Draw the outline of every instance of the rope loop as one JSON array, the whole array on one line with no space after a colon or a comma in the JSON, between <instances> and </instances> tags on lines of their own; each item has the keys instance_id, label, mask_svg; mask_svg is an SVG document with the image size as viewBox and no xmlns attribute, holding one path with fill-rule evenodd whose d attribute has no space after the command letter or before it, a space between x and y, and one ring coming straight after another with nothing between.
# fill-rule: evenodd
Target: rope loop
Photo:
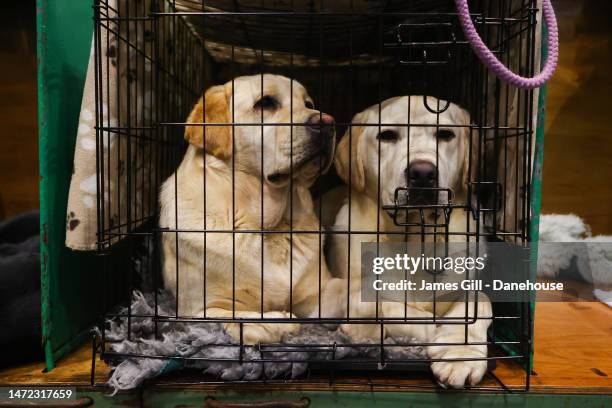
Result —
<instances>
[{"instance_id":1,"label":"rope loop","mask_svg":"<svg viewBox=\"0 0 612 408\"><path fill-rule=\"evenodd\" d=\"M523 77L513 72L505 66L499 60L484 43L478 34L471 18L467 0L455 0L459 20L462 27L463 31L473 50L485 66L495 73L502 81L522 89L531 89L538 88L545 84L553 75L557 66L559 55L559 39L557 22L551 2L551 0L542 0L543 18L548 28L548 56L545 64L540 73L531 78Z\"/></svg>"}]
</instances>

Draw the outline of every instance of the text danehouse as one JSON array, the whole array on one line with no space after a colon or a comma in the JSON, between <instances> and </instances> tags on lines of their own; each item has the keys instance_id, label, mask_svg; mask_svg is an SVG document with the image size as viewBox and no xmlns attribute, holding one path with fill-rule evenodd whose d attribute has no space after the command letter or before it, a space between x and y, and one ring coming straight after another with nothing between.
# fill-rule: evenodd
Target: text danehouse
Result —
<instances>
[{"instance_id":1,"label":"text danehouse","mask_svg":"<svg viewBox=\"0 0 612 408\"><path fill-rule=\"evenodd\" d=\"M402 280L394 282L386 282L380 279L375 279L372 284L374 290L379 291L455 291L459 290L478 291L489 289L495 291L563 291L563 282L534 282L527 280L523 282L505 282L501 280L493 280L489 283L482 280L465 280L458 282L433 282L425 280Z\"/></svg>"}]
</instances>

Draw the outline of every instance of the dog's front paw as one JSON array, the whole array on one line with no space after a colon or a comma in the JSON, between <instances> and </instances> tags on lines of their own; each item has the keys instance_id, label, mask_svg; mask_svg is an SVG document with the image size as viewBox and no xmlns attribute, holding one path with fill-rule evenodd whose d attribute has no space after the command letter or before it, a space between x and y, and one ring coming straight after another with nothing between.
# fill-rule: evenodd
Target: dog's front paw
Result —
<instances>
[{"instance_id":1,"label":"dog's front paw","mask_svg":"<svg viewBox=\"0 0 612 408\"><path fill-rule=\"evenodd\" d=\"M432 363L431 368L440 385L445 388L449 387L457 389L465 387L466 385L475 386L481 381L487 369L487 360L471 360L469 361L442 361ZM475 355L474 351L470 349L464 350L451 350L441 355L439 358L444 359L455 359L466 358L485 357Z\"/></svg>"}]
</instances>

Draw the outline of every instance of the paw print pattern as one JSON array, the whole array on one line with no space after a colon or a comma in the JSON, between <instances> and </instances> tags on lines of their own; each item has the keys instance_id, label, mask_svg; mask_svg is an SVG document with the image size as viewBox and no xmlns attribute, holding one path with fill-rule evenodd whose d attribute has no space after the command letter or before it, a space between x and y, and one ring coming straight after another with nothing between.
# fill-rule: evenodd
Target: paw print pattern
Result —
<instances>
[{"instance_id":1,"label":"paw print pattern","mask_svg":"<svg viewBox=\"0 0 612 408\"><path fill-rule=\"evenodd\" d=\"M101 57L109 60L110 64L102 64L100 77L105 80L103 97L96 105L95 82L95 51L92 43L90 59L79 119L72 179L70 190L66 225L68 246L75 249L95 249L97 242L97 209L100 204L105 212L105 228L122 230L127 223L128 205L132 206L132 213L136 219L144 219L155 211L155 198L158 190L153 180L159 180L156 166L145 165L146 159L153 154L153 147L144 135L124 131L129 122L134 128L151 126L153 119L153 109L158 98L157 92L168 98L168 104L175 106L177 110L186 110L185 102L167 89L164 81L160 84L156 84L155 65L150 58L139 58L138 53L129 53L124 39L130 29L131 38L137 39L136 47L151 57L155 44L168 48L160 52L167 58L175 57L184 64L186 73L200 65L194 64L192 55L184 52L183 47L175 48L176 42L171 36L172 29L156 32L152 22L147 21L137 24L119 24L111 18L109 22L109 30L103 30L100 44L104 45ZM131 3L136 13L148 9L153 2L149 0L136 0ZM118 100L124 98L125 92L130 92L133 102L130 107ZM110 0L109 17L115 16L118 0ZM97 159L104 160L104 168L96 168ZM127 190L128 180L134 180L131 192ZM103 179L103 188L97 184ZM119 241L118 234L112 241ZM120 96L117 92L118 88L122 90ZM133 143L130 150L127 143ZM131 157L126 153L131 150ZM125 63L129 57L130 64ZM141 221L131 221L137 224ZM129 133L132 137L125 137Z\"/></svg>"},{"instance_id":2,"label":"paw print pattern","mask_svg":"<svg viewBox=\"0 0 612 408\"><path fill-rule=\"evenodd\" d=\"M80 120L77 132L80 147L87 151L95 151L96 147L95 118L93 112L85 106L81 111L80 116ZM102 109L102 123L104 127L112 128L117 126L117 119L113 116L108 117L108 108L107 104L103 104ZM112 148L114 144L116 136L115 132L108 132L104 131L102 135L102 147L107 150Z\"/></svg>"},{"instance_id":3,"label":"paw print pattern","mask_svg":"<svg viewBox=\"0 0 612 408\"><path fill-rule=\"evenodd\" d=\"M66 226L67 230L72 231L73 231L78 227L80 223L80 219L74 218L76 217L75 212L71 211L67 214Z\"/></svg>"}]
</instances>

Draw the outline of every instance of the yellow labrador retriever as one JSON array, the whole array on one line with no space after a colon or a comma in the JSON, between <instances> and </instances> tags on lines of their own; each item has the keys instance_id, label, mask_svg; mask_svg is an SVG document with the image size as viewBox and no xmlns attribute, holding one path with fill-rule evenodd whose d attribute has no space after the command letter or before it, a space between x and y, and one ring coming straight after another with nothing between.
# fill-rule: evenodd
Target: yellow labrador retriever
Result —
<instances>
[{"instance_id":1,"label":"yellow labrador retriever","mask_svg":"<svg viewBox=\"0 0 612 408\"><path fill-rule=\"evenodd\" d=\"M331 277L320 249L319 222L314 210L309 188L320 173L326 171L333 161L335 144L334 118L315 109L311 98L302 84L282 76L267 74L239 77L223 85L210 87L188 117L185 133L189 146L180 167L162 184L160 226L170 230L162 234L164 284L178 298L178 316L197 317L251 319L244 326L243 338L246 344L278 342L283 334L297 329L298 325L291 322L274 324L275 319L320 316L319 304L326 315L335 315L336 300L329 296ZM224 326L236 338L240 337L238 325L228 323Z\"/></svg>"},{"instance_id":2,"label":"yellow labrador retriever","mask_svg":"<svg viewBox=\"0 0 612 408\"><path fill-rule=\"evenodd\" d=\"M380 116L378 103L353 117L354 128L344 135L337 148L335 166L341 178L353 186L349 205L348 198L337 214L333 228L336 232L349 231L349 211L350 207L350 238L340 233L332 235L329 253L330 268L334 276L345 278L350 274L350 317L372 317L376 315L376 302L361 302L361 242L404 241L406 236L384 233L405 231L405 227L397 226L382 206L393 203L396 188L403 186L416 187L407 199L409 204L436 204L448 200L448 195L427 188L448 188L454 192L454 202L465 203L467 199L468 165L468 136L469 114L452 103L439 116L426 109L423 97L392 97L382 102ZM477 319L473 319L475 314L474 302L470 302L467 315L473 322L468 325L467 338L463 324L386 324L384 335L392 337L407 336L428 343L456 343L456 345L427 346L428 356L433 359L459 359L482 358L487 357L487 346L465 344L486 342L492 307L484 294L479 294ZM486 371L486 361L468 361L433 362L432 369L441 384L456 387L478 383ZM377 316L385 318L404 318L406 312L408 319L432 319L434 303L412 300L407 305L402 302L381 302ZM354 340L379 341L379 328L375 325L346 324L342 327ZM436 303L436 313L442 321L447 317L466 317L466 306L463 301ZM475 224L465 211L456 209L450 213L449 231L466 231L466 216L470 219L470 230L475 231ZM431 107L443 106L447 103L428 96L427 103ZM407 215L409 222L419 224L419 211ZM432 210L425 214L430 224L434 222ZM466 242L465 236L450 236L452 240ZM350 272L347 267L348 245L350 245ZM421 242L421 237L417 234L407 239ZM411 233L420 231L420 227L408 227ZM390 124L381 127L358 124ZM413 124L408 135L407 123ZM431 235L426 235L425 241L431 240ZM378 236L371 231L382 231ZM428 234L433 228L426 228Z\"/></svg>"}]
</instances>

